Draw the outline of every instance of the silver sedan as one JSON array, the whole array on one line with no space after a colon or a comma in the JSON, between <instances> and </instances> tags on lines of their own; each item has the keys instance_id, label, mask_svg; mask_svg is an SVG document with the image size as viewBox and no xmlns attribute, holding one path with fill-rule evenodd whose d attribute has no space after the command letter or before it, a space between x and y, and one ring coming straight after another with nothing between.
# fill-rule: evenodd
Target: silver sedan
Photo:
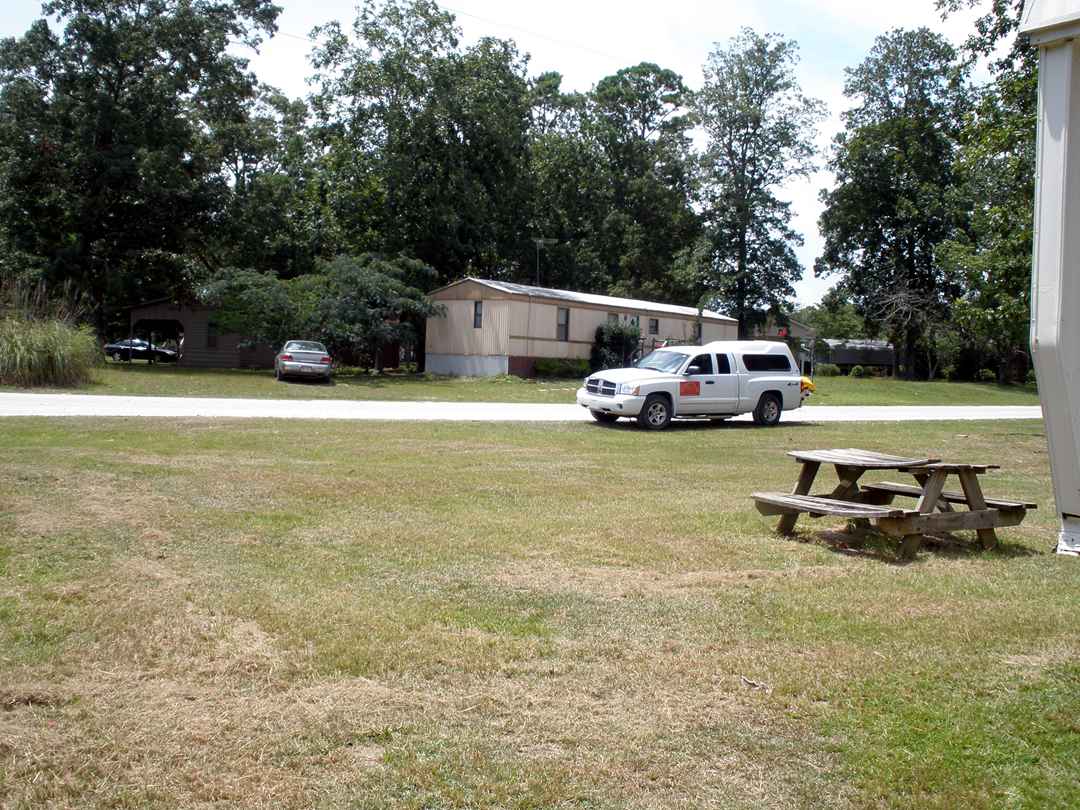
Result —
<instances>
[{"instance_id":1,"label":"silver sedan","mask_svg":"<svg viewBox=\"0 0 1080 810\"><path fill-rule=\"evenodd\" d=\"M282 381L285 377L299 377L320 379L325 382L329 382L332 368L332 359L324 345L316 341L289 340L275 359L275 378Z\"/></svg>"}]
</instances>

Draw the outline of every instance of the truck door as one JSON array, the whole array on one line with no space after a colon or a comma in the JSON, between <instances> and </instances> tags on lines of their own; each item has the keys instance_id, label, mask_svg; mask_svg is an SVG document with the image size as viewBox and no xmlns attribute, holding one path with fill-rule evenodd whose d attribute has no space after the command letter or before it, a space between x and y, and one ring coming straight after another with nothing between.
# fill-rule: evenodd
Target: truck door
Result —
<instances>
[{"instance_id":1,"label":"truck door","mask_svg":"<svg viewBox=\"0 0 1080 810\"><path fill-rule=\"evenodd\" d=\"M739 377L732 366L730 356L721 352L715 355L716 363L713 385L707 386L710 390L715 403L714 413L727 413L734 414L738 412L739 398Z\"/></svg>"},{"instance_id":2,"label":"truck door","mask_svg":"<svg viewBox=\"0 0 1080 810\"><path fill-rule=\"evenodd\" d=\"M696 373L685 373L680 384L678 414L703 414L724 413L724 397L722 393L726 387L721 383L724 375L718 375L714 357L711 353L703 353L694 357L687 366L687 371L696 366ZM724 362L727 357L722 355Z\"/></svg>"},{"instance_id":3,"label":"truck door","mask_svg":"<svg viewBox=\"0 0 1080 810\"><path fill-rule=\"evenodd\" d=\"M708 354L701 354L692 358L685 368L682 379L679 384L679 401L676 413L683 414L702 414L710 412L712 406L706 383L712 377L713 365L712 356Z\"/></svg>"}]
</instances>

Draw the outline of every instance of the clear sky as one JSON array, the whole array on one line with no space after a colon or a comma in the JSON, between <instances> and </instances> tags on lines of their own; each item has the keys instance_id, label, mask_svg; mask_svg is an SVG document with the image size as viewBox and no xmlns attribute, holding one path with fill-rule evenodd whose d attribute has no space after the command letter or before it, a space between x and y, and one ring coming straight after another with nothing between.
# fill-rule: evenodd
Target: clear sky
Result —
<instances>
[{"instance_id":1,"label":"clear sky","mask_svg":"<svg viewBox=\"0 0 1080 810\"><path fill-rule=\"evenodd\" d=\"M541 2L507 2L503 0L448 0L440 5L456 15L466 43L487 35L513 39L530 57L530 73L557 70L563 74L565 89L586 91L600 78L645 60L679 72L690 87L701 86L703 65L710 51L745 26L798 40L802 58L798 73L805 93L824 100L831 114L818 135L823 151L840 126L839 114L844 108L844 68L858 64L868 52L876 36L892 28L926 26L939 31L959 45L971 29L975 13L958 15L943 23L931 0L674 0L643 2L635 0L545 0ZM347 27L355 15L356 0L277 0L285 8L278 21L279 35L251 56L251 65L261 80L295 96L307 95L309 32L316 25L337 18ZM793 183L783 191L796 213L795 225L807 241L798 253L806 271L797 288L799 304L816 303L833 282L829 279L814 279L811 267L822 246L816 223L822 208L817 195L832 179L822 170L808 180ZM1 0L0 5L0 36L20 35L41 12L38 0Z\"/></svg>"}]
</instances>

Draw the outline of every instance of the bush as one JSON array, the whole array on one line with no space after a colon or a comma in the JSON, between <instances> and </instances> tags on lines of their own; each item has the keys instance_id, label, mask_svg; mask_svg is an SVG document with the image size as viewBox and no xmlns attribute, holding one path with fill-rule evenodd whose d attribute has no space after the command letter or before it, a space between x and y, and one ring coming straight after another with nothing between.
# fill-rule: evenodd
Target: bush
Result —
<instances>
[{"instance_id":1,"label":"bush","mask_svg":"<svg viewBox=\"0 0 1080 810\"><path fill-rule=\"evenodd\" d=\"M817 363L814 368L814 372L816 376L831 377L835 377L840 376L840 367L831 363Z\"/></svg>"},{"instance_id":2,"label":"bush","mask_svg":"<svg viewBox=\"0 0 1080 810\"><path fill-rule=\"evenodd\" d=\"M536 360L534 365L536 376L544 378L582 378L589 374L589 362L583 359L540 358Z\"/></svg>"},{"instance_id":3,"label":"bush","mask_svg":"<svg viewBox=\"0 0 1080 810\"><path fill-rule=\"evenodd\" d=\"M92 369L103 361L103 356L94 334L88 327L75 327L60 319L31 319L8 317L0 320L0 384L14 385L22 387L45 386L67 387L85 384L91 380Z\"/></svg>"},{"instance_id":4,"label":"bush","mask_svg":"<svg viewBox=\"0 0 1080 810\"><path fill-rule=\"evenodd\" d=\"M1035 369L1031 368L1027 373L1025 380L1026 384L1031 385L1037 385L1037 379Z\"/></svg>"},{"instance_id":5,"label":"bush","mask_svg":"<svg viewBox=\"0 0 1080 810\"><path fill-rule=\"evenodd\" d=\"M987 369L980 369L977 375L977 381L985 383L997 383L997 374L993 370Z\"/></svg>"},{"instance_id":6,"label":"bush","mask_svg":"<svg viewBox=\"0 0 1080 810\"><path fill-rule=\"evenodd\" d=\"M628 366L640 343L640 329L631 323L605 323L597 328L590 356L589 364L592 371L611 368L619 368Z\"/></svg>"},{"instance_id":7,"label":"bush","mask_svg":"<svg viewBox=\"0 0 1080 810\"><path fill-rule=\"evenodd\" d=\"M856 365L851 368L850 372L850 376L856 378L862 378L866 376L866 372L863 366L859 365Z\"/></svg>"}]
</instances>

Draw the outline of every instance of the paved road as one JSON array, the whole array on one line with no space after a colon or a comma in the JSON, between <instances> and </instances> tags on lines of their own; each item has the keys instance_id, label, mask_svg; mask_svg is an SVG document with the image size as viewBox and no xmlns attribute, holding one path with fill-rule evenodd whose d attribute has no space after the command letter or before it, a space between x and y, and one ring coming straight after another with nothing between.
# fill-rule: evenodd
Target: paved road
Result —
<instances>
[{"instance_id":1,"label":"paved road","mask_svg":"<svg viewBox=\"0 0 1080 810\"><path fill-rule=\"evenodd\" d=\"M587 411L577 405L549 404L320 400L293 400L40 394L0 394L0 416L207 417L369 420L523 422L565 422L590 420ZM835 422L1042 419L1041 408L1035 406L807 406L796 411L783 413L783 422ZM749 414L736 418L741 421L750 419Z\"/></svg>"}]
</instances>

